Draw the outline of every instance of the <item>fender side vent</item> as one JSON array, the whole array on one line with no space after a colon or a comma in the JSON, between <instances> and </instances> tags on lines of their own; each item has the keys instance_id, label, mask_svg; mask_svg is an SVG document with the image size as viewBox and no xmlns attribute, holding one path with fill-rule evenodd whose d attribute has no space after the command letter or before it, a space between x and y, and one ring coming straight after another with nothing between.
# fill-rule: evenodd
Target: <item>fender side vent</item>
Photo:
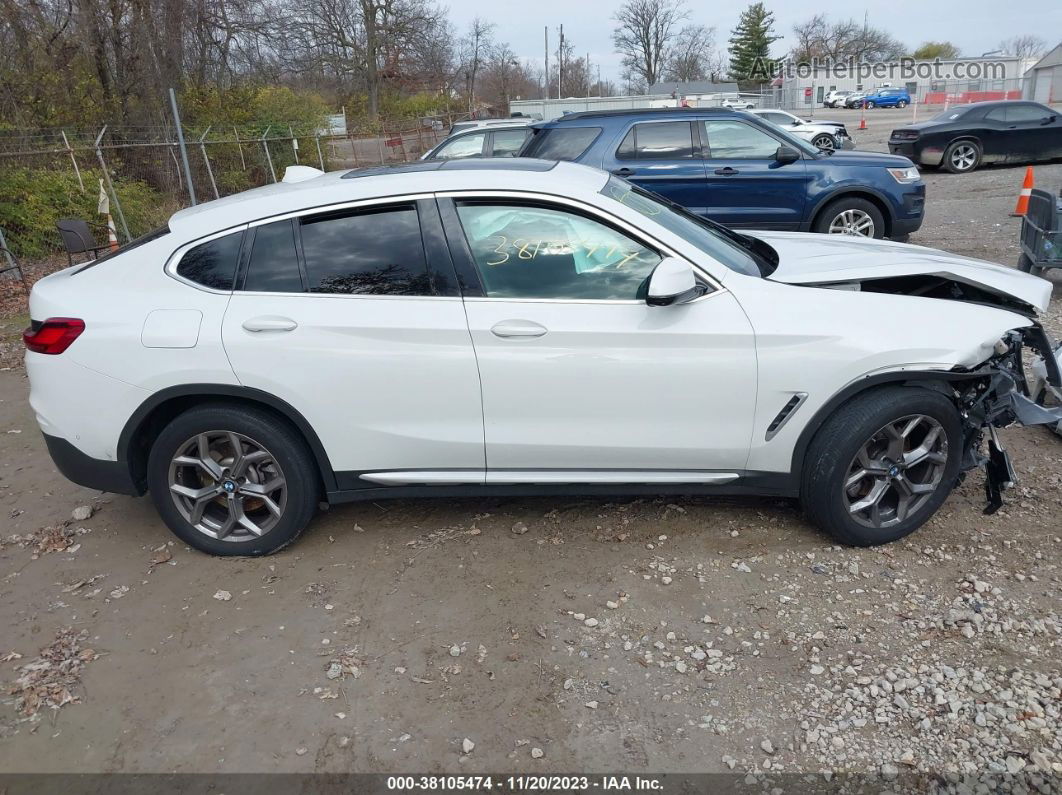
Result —
<instances>
[{"instance_id":1,"label":"fender side vent","mask_svg":"<svg viewBox=\"0 0 1062 795\"><path fill-rule=\"evenodd\" d=\"M765 436L765 440L771 440L793 415L797 409L804 401L807 397L807 393L800 392L794 394L786 403L770 424L767 429Z\"/></svg>"}]
</instances>

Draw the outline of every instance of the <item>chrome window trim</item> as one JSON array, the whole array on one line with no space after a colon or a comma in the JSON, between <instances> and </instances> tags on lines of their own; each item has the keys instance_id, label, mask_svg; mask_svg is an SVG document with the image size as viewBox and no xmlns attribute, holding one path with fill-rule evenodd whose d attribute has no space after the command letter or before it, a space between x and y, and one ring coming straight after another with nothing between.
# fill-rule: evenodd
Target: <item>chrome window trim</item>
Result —
<instances>
[{"instance_id":1,"label":"chrome window trim","mask_svg":"<svg viewBox=\"0 0 1062 795\"><path fill-rule=\"evenodd\" d=\"M689 303L695 303L718 293L727 292L724 286L701 267L676 251L650 233L599 207L581 200L535 191L495 190L459 190L455 191L436 192L436 197L454 199L469 198L480 199L506 198L542 200L579 209L599 219L603 219L602 223L620 228L637 242L659 251L665 256L676 258L688 263L697 275L712 288L711 292ZM464 300L493 300L580 303L602 303L607 302L645 304L635 299L528 299L476 297ZM719 262L721 268L727 267Z\"/></svg>"},{"instance_id":2,"label":"chrome window trim","mask_svg":"<svg viewBox=\"0 0 1062 795\"><path fill-rule=\"evenodd\" d=\"M402 194L343 202L306 208L282 214L265 217L248 223L246 227L250 228L278 221L318 214L328 214L348 209L355 209L380 205L404 203L433 198L433 194L428 191L408 194Z\"/></svg>"}]
</instances>

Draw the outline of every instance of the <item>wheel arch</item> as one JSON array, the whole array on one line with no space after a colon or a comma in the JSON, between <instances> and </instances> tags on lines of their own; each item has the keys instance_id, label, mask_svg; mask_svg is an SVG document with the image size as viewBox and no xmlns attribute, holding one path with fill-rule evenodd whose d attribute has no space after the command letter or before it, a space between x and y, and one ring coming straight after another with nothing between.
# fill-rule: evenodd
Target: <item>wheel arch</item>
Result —
<instances>
[{"instance_id":1,"label":"wheel arch","mask_svg":"<svg viewBox=\"0 0 1062 795\"><path fill-rule=\"evenodd\" d=\"M206 402L222 402L253 407L268 412L290 425L306 442L316 463L323 490L327 492L336 490L336 477L324 447L314 429L301 413L288 403L264 391L239 385L217 384L188 384L167 388L155 393L141 404L126 423L120 435L117 450L117 460L128 466L134 483L140 494L147 492L146 474L148 453L152 443L167 423L184 411Z\"/></svg>"},{"instance_id":2,"label":"wheel arch","mask_svg":"<svg viewBox=\"0 0 1062 795\"><path fill-rule=\"evenodd\" d=\"M790 468L792 482L801 483L807 451L816 434L831 416L844 405L853 399L876 389L889 386L910 386L930 389L952 397L950 383L970 380L973 376L967 373L954 373L934 371L899 371L869 376L848 385L835 394L818 409L802 430L794 447Z\"/></svg>"},{"instance_id":3,"label":"wheel arch","mask_svg":"<svg viewBox=\"0 0 1062 795\"><path fill-rule=\"evenodd\" d=\"M824 212L830 204L839 199L846 198L859 198L869 201L875 205L882 214L885 224L884 237L890 237L893 229L894 213L891 203L885 196L873 189L863 185L844 187L830 193L818 201L811 215L811 219L808 229L813 230Z\"/></svg>"}]
</instances>

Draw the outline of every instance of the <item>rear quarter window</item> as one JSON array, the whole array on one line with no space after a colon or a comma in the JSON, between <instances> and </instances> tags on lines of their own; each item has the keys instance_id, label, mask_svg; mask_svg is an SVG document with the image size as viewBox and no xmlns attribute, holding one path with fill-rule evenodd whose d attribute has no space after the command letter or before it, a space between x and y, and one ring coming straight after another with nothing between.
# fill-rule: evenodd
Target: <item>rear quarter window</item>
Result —
<instances>
[{"instance_id":1,"label":"rear quarter window","mask_svg":"<svg viewBox=\"0 0 1062 795\"><path fill-rule=\"evenodd\" d=\"M537 130L521 152L521 156L553 160L574 161L581 157L597 138L602 131L601 127L552 127Z\"/></svg>"},{"instance_id":2,"label":"rear quarter window","mask_svg":"<svg viewBox=\"0 0 1062 795\"><path fill-rule=\"evenodd\" d=\"M241 231L217 238L195 246L184 253L176 270L178 275L195 283L208 288L227 291L232 290L236 272L243 232Z\"/></svg>"}]
</instances>

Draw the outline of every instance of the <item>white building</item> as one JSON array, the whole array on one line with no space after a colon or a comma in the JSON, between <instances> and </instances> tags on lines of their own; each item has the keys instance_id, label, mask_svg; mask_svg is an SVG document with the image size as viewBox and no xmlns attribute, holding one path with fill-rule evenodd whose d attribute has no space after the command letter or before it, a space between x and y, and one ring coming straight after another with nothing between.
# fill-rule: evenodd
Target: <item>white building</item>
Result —
<instances>
[{"instance_id":1,"label":"white building","mask_svg":"<svg viewBox=\"0 0 1062 795\"><path fill-rule=\"evenodd\" d=\"M1035 60L1002 55L998 56L937 60L918 60L907 58L889 62L837 64L830 67L788 64L782 75L764 89L773 93L774 105L797 108L821 106L825 93L832 90L867 91L885 87L906 88L915 101L925 104L951 104L1000 99L1021 99L1023 95L1023 78Z\"/></svg>"},{"instance_id":2,"label":"white building","mask_svg":"<svg viewBox=\"0 0 1062 795\"><path fill-rule=\"evenodd\" d=\"M1046 104L1051 102L1062 103L1062 42L1030 68L1026 74L1026 81L1024 98L1029 99Z\"/></svg>"}]
</instances>

